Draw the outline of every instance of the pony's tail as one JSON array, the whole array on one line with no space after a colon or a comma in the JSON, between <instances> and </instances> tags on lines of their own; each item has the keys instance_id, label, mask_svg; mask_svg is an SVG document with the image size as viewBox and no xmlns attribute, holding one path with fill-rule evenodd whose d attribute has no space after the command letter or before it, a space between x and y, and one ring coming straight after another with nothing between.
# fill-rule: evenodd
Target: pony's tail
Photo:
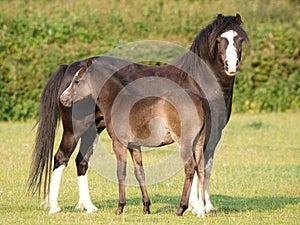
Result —
<instances>
[{"instance_id":1,"label":"pony's tail","mask_svg":"<svg viewBox=\"0 0 300 225\"><path fill-rule=\"evenodd\" d=\"M68 65L60 65L57 69L51 76L44 89L41 96L41 100L39 116L37 123L38 126L37 131L34 148L32 155L32 160L31 169L28 181L28 191L33 193L34 195L37 191L39 197L41 193L41 185L44 180L44 198L50 187L51 172L52 168L52 161L54 142L57 125L57 122L59 118L59 114L58 105L57 101L59 88L62 82L63 77Z\"/></svg>"}]
</instances>

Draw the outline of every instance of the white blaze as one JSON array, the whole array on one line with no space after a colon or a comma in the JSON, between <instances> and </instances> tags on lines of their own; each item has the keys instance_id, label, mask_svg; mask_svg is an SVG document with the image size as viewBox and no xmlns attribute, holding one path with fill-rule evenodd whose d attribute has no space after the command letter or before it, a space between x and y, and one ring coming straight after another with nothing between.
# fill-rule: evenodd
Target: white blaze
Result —
<instances>
[{"instance_id":1,"label":"white blaze","mask_svg":"<svg viewBox=\"0 0 300 225\"><path fill-rule=\"evenodd\" d=\"M226 38L228 41L228 45L226 51L226 60L228 64L228 71L225 71L229 73L231 73L227 75L231 75L235 73L237 69L237 62L238 60L237 51L234 45L234 37L238 35L235 31L231 30L222 34L221 37Z\"/></svg>"}]
</instances>

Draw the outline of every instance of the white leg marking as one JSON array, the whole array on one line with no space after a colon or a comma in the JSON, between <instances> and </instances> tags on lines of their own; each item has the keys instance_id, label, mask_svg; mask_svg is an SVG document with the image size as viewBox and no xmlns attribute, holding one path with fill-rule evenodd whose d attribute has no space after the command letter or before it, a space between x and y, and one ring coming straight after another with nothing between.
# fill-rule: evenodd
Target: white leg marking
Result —
<instances>
[{"instance_id":1,"label":"white leg marking","mask_svg":"<svg viewBox=\"0 0 300 225\"><path fill-rule=\"evenodd\" d=\"M80 196L79 201L76 207L76 209L80 209L81 210L86 209L87 211L87 213L92 213L97 211L98 210L96 206L91 202L88 186L87 172L84 176L80 176L78 177L79 195Z\"/></svg>"},{"instance_id":2,"label":"white leg marking","mask_svg":"<svg viewBox=\"0 0 300 225\"><path fill-rule=\"evenodd\" d=\"M192 211L193 215L194 214L194 210L197 206L198 198L197 190L198 184L198 177L196 172L195 172L192 185L189 199L189 206L188 210Z\"/></svg>"},{"instance_id":3,"label":"white leg marking","mask_svg":"<svg viewBox=\"0 0 300 225\"><path fill-rule=\"evenodd\" d=\"M50 185L50 189L48 197L50 205L50 209L49 214L60 212L61 210L58 203L58 196L59 190L62 174L65 168L65 165L61 165L61 166L54 170L53 173L51 183ZM46 201L47 203L47 200Z\"/></svg>"},{"instance_id":4,"label":"white leg marking","mask_svg":"<svg viewBox=\"0 0 300 225\"><path fill-rule=\"evenodd\" d=\"M205 194L204 192L205 200L205 212L208 213L215 213L215 210L210 200L210 174L209 176L205 176L204 179L204 190Z\"/></svg>"},{"instance_id":5,"label":"white leg marking","mask_svg":"<svg viewBox=\"0 0 300 225\"><path fill-rule=\"evenodd\" d=\"M201 197L199 198L197 193L198 187L199 185L199 196L201 196L201 189L199 184L199 180L196 172L195 172L191 189L191 191L189 199L189 206L188 211L189 209L192 213L193 214L198 216L196 217L200 217L204 218L205 214L204 202L202 201Z\"/></svg>"},{"instance_id":6,"label":"white leg marking","mask_svg":"<svg viewBox=\"0 0 300 225\"><path fill-rule=\"evenodd\" d=\"M197 212L197 217L199 217L204 218L205 216L205 210L204 199L201 198L202 194L202 191L199 184L199 202L198 200L199 210Z\"/></svg>"}]
</instances>

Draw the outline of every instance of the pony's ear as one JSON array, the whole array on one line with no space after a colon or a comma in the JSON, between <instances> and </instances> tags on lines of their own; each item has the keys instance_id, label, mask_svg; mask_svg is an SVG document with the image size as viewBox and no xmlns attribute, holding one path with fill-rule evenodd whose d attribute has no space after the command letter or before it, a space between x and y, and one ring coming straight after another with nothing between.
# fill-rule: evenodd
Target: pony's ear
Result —
<instances>
[{"instance_id":1,"label":"pony's ear","mask_svg":"<svg viewBox=\"0 0 300 225\"><path fill-rule=\"evenodd\" d=\"M235 22L239 25L241 25L242 21L241 16L237 13L235 18Z\"/></svg>"},{"instance_id":2,"label":"pony's ear","mask_svg":"<svg viewBox=\"0 0 300 225\"><path fill-rule=\"evenodd\" d=\"M218 14L217 17L216 22L218 26L222 24L223 20L223 15L222 14Z\"/></svg>"},{"instance_id":3,"label":"pony's ear","mask_svg":"<svg viewBox=\"0 0 300 225\"><path fill-rule=\"evenodd\" d=\"M87 61L86 68L89 68L92 64L92 60L90 59Z\"/></svg>"},{"instance_id":4,"label":"pony's ear","mask_svg":"<svg viewBox=\"0 0 300 225\"><path fill-rule=\"evenodd\" d=\"M78 76L81 80L82 78L83 77L86 70L86 69L87 68L83 67L79 69L77 73Z\"/></svg>"}]
</instances>

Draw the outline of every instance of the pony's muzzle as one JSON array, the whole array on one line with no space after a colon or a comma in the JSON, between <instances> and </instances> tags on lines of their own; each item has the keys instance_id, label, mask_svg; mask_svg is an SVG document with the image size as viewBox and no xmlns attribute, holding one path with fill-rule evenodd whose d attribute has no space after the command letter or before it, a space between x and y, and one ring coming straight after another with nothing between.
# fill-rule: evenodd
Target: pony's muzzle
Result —
<instances>
[{"instance_id":1,"label":"pony's muzzle","mask_svg":"<svg viewBox=\"0 0 300 225\"><path fill-rule=\"evenodd\" d=\"M71 107L73 102L72 98L71 98L67 95L66 95L63 93L60 97L60 102L66 107Z\"/></svg>"},{"instance_id":2,"label":"pony's muzzle","mask_svg":"<svg viewBox=\"0 0 300 225\"><path fill-rule=\"evenodd\" d=\"M226 74L230 76L234 76L238 70L239 68L239 60L237 60L239 59L230 61L227 59L225 59L224 64Z\"/></svg>"}]
</instances>

